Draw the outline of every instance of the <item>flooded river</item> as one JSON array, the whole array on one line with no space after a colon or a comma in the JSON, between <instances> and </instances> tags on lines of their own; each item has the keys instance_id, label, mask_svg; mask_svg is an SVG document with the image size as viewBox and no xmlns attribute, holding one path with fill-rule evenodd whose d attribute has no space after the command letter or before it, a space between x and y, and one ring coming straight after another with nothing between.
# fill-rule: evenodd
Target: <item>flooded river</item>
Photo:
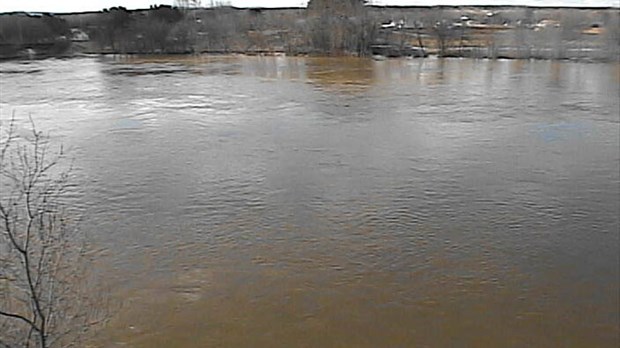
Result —
<instances>
[{"instance_id":1,"label":"flooded river","mask_svg":"<svg viewBox=\"0 0 620 348\"><path fill-rule=\"evenodd\" d=\"M336 58L187 57L179 58L97 57L75 59L0 63L0 114L5 121L14 113L23 132L29 115L74 157L75 205L81 213L81 226L97 249L98 261L95 272L121 307L93 344L105 347L616 347L619 341L620 87L619 65L571 62L433 59L380 61Z\"/></svg>"}]
</instances>

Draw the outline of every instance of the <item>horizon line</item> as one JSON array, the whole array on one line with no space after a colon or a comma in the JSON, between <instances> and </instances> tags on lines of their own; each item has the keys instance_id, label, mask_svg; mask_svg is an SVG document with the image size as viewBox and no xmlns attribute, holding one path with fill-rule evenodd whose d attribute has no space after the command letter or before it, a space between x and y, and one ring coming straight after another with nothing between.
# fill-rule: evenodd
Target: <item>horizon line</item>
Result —
<instances>
[{"instance_id":1,"label":"horizon line","mask_svg":"<svg viewBox=\"0 0 620 348\"><path fill-rule=\"evenodd\" d=\"M528 8L551 9L580 9L589 10L612 9L620 9L620 3L617 5L604 5L598 6L594 5L586 6L577 6L565 5L561 6L543 5L529 5L507 4L482 4L442 5L391 5L371 4L365 5L366 7L389 8L457 8L466 7L473 8L477 7L484 8ZM23 14L42 14L65 15L77 14L102 13L106 10L117 8L125 8L122 6L115 6L107 8L103 8L99 10L83 11L70 11L66 12L58 11L30 11L24 10L0 12L0 15ZM187 10L204 10L222 8L231 8L241 10L250 10L254 9L267 10L306 9L308 6L278 6L274 7L256 6L244 6L220 5L218 6L209 6L189 8ZM128 11L146 11L154 9L152 8L143 8L125 9ZM181 7L165 4L154 5L159 6L177 8Z\"/></svg>"}]
</instances>

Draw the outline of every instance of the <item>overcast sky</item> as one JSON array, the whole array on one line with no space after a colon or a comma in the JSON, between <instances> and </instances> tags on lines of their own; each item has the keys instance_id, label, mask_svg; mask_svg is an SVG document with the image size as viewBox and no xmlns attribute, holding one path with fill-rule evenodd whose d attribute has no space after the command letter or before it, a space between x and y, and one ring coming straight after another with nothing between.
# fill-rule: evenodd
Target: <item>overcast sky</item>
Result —
<instances>
[{"instance_id":1,"label":"overcast sky","mask_svg":"<svg viewBox=\"0 0 620 348\"><path fill-rule=\"evenodd\" d=\"M175 0L60 0L56 1L46 0L0 0L0 12L24 11L39 12L69 12L96 11L115 6L123 6L129 9L146 8L153 4L173 4ZM372 0L373 4L406 5L465 5L470 4L505 5L560 6L601 6L606 7L611 6L620 7L620 0ZM241 7L297 7L306 5L307 0L225 0L234 6ZM203 5L209 4L212 0L202 0ZM212 2L224 2L218 0Z\"/></svg>"}]
</instances>

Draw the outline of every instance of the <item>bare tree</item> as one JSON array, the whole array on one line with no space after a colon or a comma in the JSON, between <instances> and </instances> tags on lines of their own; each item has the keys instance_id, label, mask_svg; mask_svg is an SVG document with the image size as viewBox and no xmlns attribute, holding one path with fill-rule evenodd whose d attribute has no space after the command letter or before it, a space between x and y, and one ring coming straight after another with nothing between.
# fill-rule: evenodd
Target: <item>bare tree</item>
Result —
<instances>
[{"instance_id":1,"label":"bare tree","mask_svg":"<svg viewBox=\"0 0 620 348\"><path fill-rule=\"evenodd\" d=\"M610 11L605 13L603 17L603 21L605 29L602 39L604 42L604 49L606 52L607 58L609 61L616 62L620 60L620 13L617 11Z\"/></svg>"},{"instance_id":2,"label":"bare tree","mask_svg":"<svg viewBox=\"0 0 620 348\"><path fill-rule=\"evenodd\" d=\"M109 45L113 52L123 51L129 43L128 30L133 20L131 13L125 7L114 7L108 10L104 10L104 15L100 18L102 19L99 30L97 35L99 39L100 45L104 48Z\"/></svg>"},{"instance_id":3,"label":"bare tree","mask_svg":"<svg viewBox=\"0 0 620 348\"><path fill-rule=\"evenodd\" d=\"M0 127L0 347L66 347L79 346L80 339L89 328L100 322L101 314L91 302L93 291L89 288L86 268L89 263L85 246L76 222L70 218L66 197L69 188L70 168L64 165L65 159L62 147L53 149L47 136L37 131L31 119L31 133L27 136L17 136L14 117L6 127Z\"/></svg>"},{"instance_id":4,"label":"bare tree","mask_svg":"<svg viewBox=\"0 0 620 348\"><path fill-rule=\"evenodd\" d=\"M432 27L432 32L435 36L436 40L436 44L438 49L438 56L445 56L447 51L450 37L451 33L451 28L449 24L446 20L441 20L434 23Z\"/></svg>"},{"instance_id":5,"label":"bare tree","mask_svg":"<svg viewBox=\"0 0 620 348\"><path fill-rule=\"evenodd\" d=\"M241 37L241 33L246 32L243 27L250 24L242 22L233 8L226 6L215 6L209 10L209 15L205 16L201 24L201 31L206 33L206 42L208 50L229 52L233 47L237 39Z\"/></svg>"},{"instance_id":6,"label":"bare tree","mask_svg":"<svg viewBox=\"0 0 620 348\"><path fill-rule=\"evenodd\" d=\"M307 13L310 25L310 43L317 52L332 54L355 53L362 56L370 53L370 48L375 35L375 25L369 15L364 0L312 0L308 2Z\"/></svg>"},{"instance_id":7,"label":"bare tree","mask_svg":"<svg viewBox=\"0 0 620 348\"><path fill-rule=\"evenodd\" d=\"M446 13L442 8L434 7L427 15L424 20L429 33L435 38L435 45L437 49L437 54L441 57L447 55L451 40L454 39L455 32L451 24L449 13Z\"/></svg>"},{"instance_id":8,"label":"bare tree","mask_svg":"<svg viewBox=\"0 0 620 348\"><path fill-rule=\"evenodd\" d=\"M202 1L200 0L175 0L174 2L174 6L177 7L184 9L197 8L203 7L202 6Z\"/></svg>"}]
</instances>

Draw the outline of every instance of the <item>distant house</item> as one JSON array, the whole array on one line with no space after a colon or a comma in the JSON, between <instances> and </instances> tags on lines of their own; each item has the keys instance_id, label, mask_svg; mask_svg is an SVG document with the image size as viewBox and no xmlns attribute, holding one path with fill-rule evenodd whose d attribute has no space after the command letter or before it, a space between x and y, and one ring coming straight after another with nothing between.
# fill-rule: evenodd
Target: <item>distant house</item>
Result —
<instances>
[{"instance_id":1,"label":"distant house","mask_svg":"<svg viewBox=\"0 0 620 348\"><path fill-rule=\"evenodd\" d=\"M72 28L71 31L71 41L76 42L85 42L90 40L89 35L80 29L78 28Z\"/></svg>"},{"instance_id":2,"label":"distant house","mask_svg":"<svg viewBox=\"0 0 620 348\"><path fill-rule=\"evenodd\" d=\"M605 30L600 24L596 23L594 24L593 24L588 28L584 29L581 33L587 35L599 35L603 33L604 33Z\"/></svg>"},{"instance_id":3,"label":"distant house","mask_svg":"<svg viewBox=\"0 0 620 348\"><path fill-rule=\"evenodd\" d=\"M395 22L392 20L388 22L382 23L381 26L382 29L388 29L392 28L403 29L405 26L405 21L402 19L397 22Z\"/></svg>"},{"instance_id":4,"label":"distant house","mask_svg":"<svg viewBox=\"0 0 620 348\"><path fill-rule=\"evenodd\" d=\"M395 28L396 27L396 23L392 20L392 21L380 24L382 29L386 29Z\"/></svg>"},{"instance_id":5,"label":"distant house","mask_svg":"<svg viewBox=\"0 0 620 348\"><path fill-rule=\"evenodd\" d=\"M470 20L465 23L465 24L468 28L472 29L481 30L504 30L511 29L513 28L507 24L509 23L499 24L487 24L477 23L471 20Z\"/></svg>"},{"instance_id":6,"label":"distant house","mask_svg":"<svg viewBox=\"0 0 620 348\"><path fill-rule=\"evenodd\" d=\"M543 19L535 25L534 30L539 30L547 28L558 28L562 25L558 21L549 19Z\"/></svg>"}]
</instances>

